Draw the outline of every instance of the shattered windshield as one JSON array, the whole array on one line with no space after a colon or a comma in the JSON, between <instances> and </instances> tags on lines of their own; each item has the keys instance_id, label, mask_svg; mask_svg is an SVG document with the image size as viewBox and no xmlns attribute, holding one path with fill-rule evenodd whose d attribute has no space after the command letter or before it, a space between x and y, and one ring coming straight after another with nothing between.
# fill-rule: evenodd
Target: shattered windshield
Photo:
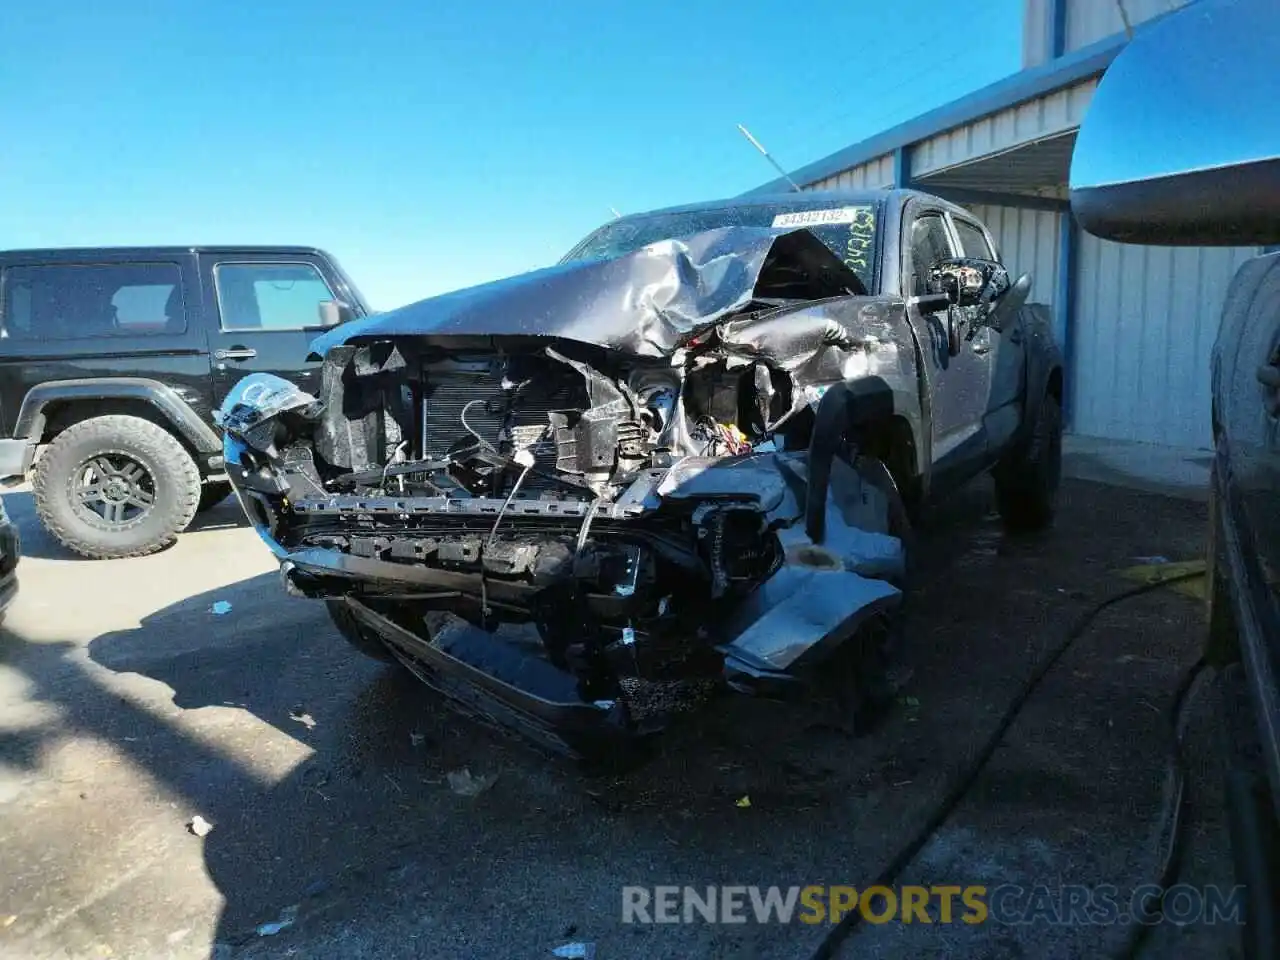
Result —
<instances>
[{"instance_id":1,"label":"shattered windshield","mask_svg":"<svg viewBox=\"0 0 1280 960\"><path fill-rule=\"evenodd\" d=\"M703 231L732 226L772 228L781 230L808 229L841 258L858 276L866 290L873 290L877 229L877 211L873 205L830 202L818 208L810 201L806 204L784 203L718 207L711 209L659 214L622 219L599 228L565 257L565 261L610 259L662 240L685 237Z\"/></svg>"}]
</instances>

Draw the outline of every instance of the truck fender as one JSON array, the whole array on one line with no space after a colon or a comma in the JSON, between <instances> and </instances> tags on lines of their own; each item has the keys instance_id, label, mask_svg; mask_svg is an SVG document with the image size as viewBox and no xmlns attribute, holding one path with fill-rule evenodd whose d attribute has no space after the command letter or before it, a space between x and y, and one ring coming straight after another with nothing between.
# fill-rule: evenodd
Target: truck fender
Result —
<instances>
[{"instance_id":1,"label":"truck fender","mask_svg":"<svg viewBox=\"0 0 1280 960\"><path fill-rule=\"evenodd\" d=\"M1017 322L1022 328L1024 338L1025 370L1025 389L1022 418L1015 436L1015 444L1025 441L1037 421L1044 398L1049 392L1056 375L1059 393L1061 389L1064 365L1061 350L1054 337L1050 308L1046 304L1032 303L1019 309Z\"/></svg>"},{"instance_id":2,"label":"truck fender","mask_svg":"<svg viewBox=\"0 0 1280 960\"><path fill-rule=\"evenodd\" d=\"M126 399L143 401L154 407L166 421L200 454L220 453L222 444L216 433L173 388L161 382L146 378L112 377L54 381L38 384L27 392L18 414L14 436L35 445L45 431L46 409L51 402L63 401Z\"/></svg>"}]
</instances>

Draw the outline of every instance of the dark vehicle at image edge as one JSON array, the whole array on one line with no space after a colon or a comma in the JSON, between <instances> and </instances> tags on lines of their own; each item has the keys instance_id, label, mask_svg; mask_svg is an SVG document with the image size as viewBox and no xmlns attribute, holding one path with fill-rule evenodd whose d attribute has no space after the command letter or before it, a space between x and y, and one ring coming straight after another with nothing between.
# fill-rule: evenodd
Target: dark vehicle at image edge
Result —
<instances>
[{"instance_id":1,"label":"dark vehicle at image edge","mask_svg":"<svg viewBox=\"0 0 1280 960\"><path fill-rule=\"evenodd\" d=\"M902 596L910 509L994 468L999 508L1012 527L1048 524L1060 475L1062 370L1045 308L1025 305L1031 278L1011 282L983 225L962 208L911 190L736 199L624 218L594 232L557 266L427 300L329 332L312 345L325 358L323 376L310 393L270 377L246 377L219 412L229 473L256 528L277 556L289 591L326 600L345 638L370 655L399 659L425 681L488 721L518 728L552 749L581 756L661 728L690 690L785 694L848 675L854 711L876 699Z\"/></svg>"},{"instance_id":2,"label":"dark vehicle at image edge","mask_svg":"<svg viewBox=\"0 0 1280 960\"><path fill-rule=\"evenodd\" d=\"M239 247L150 247L0 251L0 477L12 484L30 476L39 519L59 542L82 556L96 559L144 555L168 546L199 511L220 502L230 490L211 413L244 374L267 371L310 389L317 383L319 364L306 361L308 342L324 328L368 312L360 294L332 257L312 247Z\"/></svg>"},{"instance_id":3,"label":"dark vehicle at image edge","mask_svg":"<svg viewBox=\"0 0 1280 960\"><path fill-rule=\"evenodd\" d=\"M1166 245L1247 246L1280 244L1280 127L1261 121L1280 99L1280 73L1273 54L1280 45L1280 7L1270 0L1199 0L1135 36L1101 80L1077 139L1071 167L1071 206L1082 228L1109 241ZM1216 669L1224 724L1225 794L1236 878L1248 891L1240 948L1246 959L1280 957L1280 253L1271 252L1245 261L1228 288L1211 357L1212 407L1202 412L1212 429L1214 456L1211 476L1207 556L1209 609L1205 663Z\"/></svg>"}]
</instances>

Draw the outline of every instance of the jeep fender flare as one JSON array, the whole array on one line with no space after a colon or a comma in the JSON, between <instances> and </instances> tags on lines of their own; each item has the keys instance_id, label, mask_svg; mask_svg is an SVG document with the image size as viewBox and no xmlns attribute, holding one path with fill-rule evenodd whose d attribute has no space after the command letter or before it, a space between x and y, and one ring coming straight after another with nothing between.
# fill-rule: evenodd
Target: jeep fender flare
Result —
<instances>
[{"instance_id":1,"label":"jeep fender flare","mask_svg":"<svg viewBox=\"0 0 1280 960\"><path fill-rule=\"evenodd\" d=\"M222 445L216 433L177 391L162 382L146 378L112 377L79 379L45 382L32 387L24 398L17 417L14 436L35 446L43 435L46 422L46 411L50 403L68 401L94 401L118 399L140 400L154 407L161 416L197 453L203 455L220 453Z\"/></svg>"}]
</instances>

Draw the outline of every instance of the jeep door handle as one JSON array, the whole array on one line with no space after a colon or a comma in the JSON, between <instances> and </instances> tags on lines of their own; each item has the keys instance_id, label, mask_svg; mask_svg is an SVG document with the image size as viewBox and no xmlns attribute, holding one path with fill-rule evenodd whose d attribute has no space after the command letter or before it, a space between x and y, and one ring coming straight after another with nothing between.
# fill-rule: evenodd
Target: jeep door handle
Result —
<instances>
[{"instance_id":1,"label":"jeep door handle","mask_svg":"<svg viewBox=\"0 0 1280 960\"><path fill-rule=\"evenodd\" d=\"M231 348L223 349L219 349L214 352L214 358L217 360L235 360L240 361L254 358L258 355L255 349L237 346Z\"/></svg>"},{"instance_id":2,"label":"jeep door handle","mask_svg":"<svg viewBox=\"0 0 1280 960\"><path fill-rule=\"evenodd\" d=\"M990 351L990 342L981 342L976 339L970 342L971 348L973 353L979 355L984 355Z\"/></svg>"}]
</instances>

